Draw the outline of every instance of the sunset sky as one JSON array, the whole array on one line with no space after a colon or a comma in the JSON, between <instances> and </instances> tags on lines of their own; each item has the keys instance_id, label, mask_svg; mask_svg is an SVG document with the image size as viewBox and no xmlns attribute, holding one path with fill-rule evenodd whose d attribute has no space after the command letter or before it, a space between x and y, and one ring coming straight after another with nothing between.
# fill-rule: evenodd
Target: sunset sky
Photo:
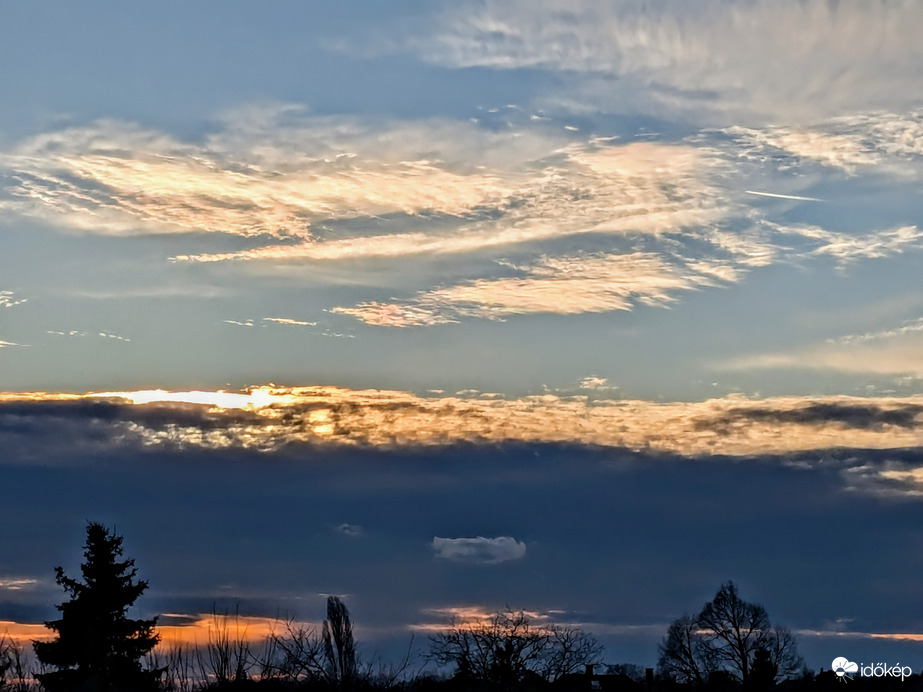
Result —
<instances>
[{"instance_id":1,"label":"sunset sky","mask_svg":"<svg viewBox=\"0 0 923 692\"><path fill-rule=\"evenodd\" d=\"M728 578L797 634L808 665L818 670L836 656L923 666L923 152L923 4L912 0L488 0L474 1L54 3L0 3L0 631L32 633L62 598L52 567L78 568L86 520L117 527L151 587L138 607L172 625L191 625L215 608L234 608L261 623L281 612L317 622L327 593L344 597L370 650L423 637L453 618L510 606L594 631L607 645L607 662L655 663L658 643L672 619L698 609Z\"/></svg>"}]
</instances>

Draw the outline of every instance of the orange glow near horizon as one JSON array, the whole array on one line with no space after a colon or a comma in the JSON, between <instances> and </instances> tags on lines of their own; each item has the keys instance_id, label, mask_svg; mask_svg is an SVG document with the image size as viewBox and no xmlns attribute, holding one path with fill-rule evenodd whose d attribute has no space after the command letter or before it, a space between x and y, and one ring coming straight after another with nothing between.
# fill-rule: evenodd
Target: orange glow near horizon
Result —
<instances>
[{"instance_id":1,"label":"orange glow near horizon","mask_svg":"<svg viewBox=\"0 0 923 692\"><path fill-rule=\"evenodd\" d=\"M232 643L241 641L253 644L264 641L274 634L284 634L286 623L281 621L263 617L202 614L181 617L195 617L195 621L182 625L158 625L156 630L161 636L159 646L198 646L226 638ZM300 625L311 626L307 623L295 623Z\"/></svg>"},{"instance_id":2,"label":"orange glow near horizon","mask_svg":"<svg viewBox=\"0 0 923 692\"><path fill-rule=\"evenodd\" d=\"M287 622L265 617L204 614L179 615L192 620L189 624L177 625L158 625L155 630L160 636L159 647L187 646L203 646L225 637L232 643L239 641L255 644L263 641L273 634L284 634ZM35 640L49 640L56 635L43 624L23 623L12 621L0 620L0 638L6 637L18 644L28 644ZM311 623L297 622L295 626L312 627Z\"/></svg>"}]
</instances>

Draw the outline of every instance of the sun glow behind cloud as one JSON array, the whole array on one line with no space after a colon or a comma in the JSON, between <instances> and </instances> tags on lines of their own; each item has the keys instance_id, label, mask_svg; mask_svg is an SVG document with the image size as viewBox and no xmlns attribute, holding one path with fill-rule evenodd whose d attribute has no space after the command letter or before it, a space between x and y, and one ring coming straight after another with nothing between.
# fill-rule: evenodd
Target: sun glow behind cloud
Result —
<instances>
[{"instance_id":1,"label":"sun glow behind cloud","mask_svg":"<svg viewBox=\"0 0 923 692\"><path fill-rule=\"evenodd\" d=\"M245 394L221 391L210 392L206 391L171 392L164 390L142 390L131 392L103 392L85 396L90 398L117 399L124 399L136 405L141 405L153 403L184 403L206 405L221 409L247 409L252 410L272 405L274 400L271 390L256 388Z\"/></svg>"},{"instance_id":2,"label":"sun glow behind cloud","mask_svg":"<svg viewBox=\"0 0 923 692\"><path fill-rule=\"evenodd\" d=\"M326 445L386 448L464 444L537 443L588 445L683 457L789 455L837 449L899 450L923 446L923 398L798 397L759 399L733 396L699 402L662 403L548 394L511 399L481 394L423 397L408 392L317 387L290 388L266 386L240 393L143 391L90 393L86 395L6 394L0 400L11 420L34 421L45 415L48 426L61 428L54 436L73 449L87 447L117 448L126 445L188 449L246 449L268 452L298 445ZM919 494L920 474L914 462L896 462L874 469L856 469L849 483L876 493ZM67 409L83 403L108 406L106 416L92 408L71 410L80 416L68 424ZM57 402L64 404L45 410L40 405Z\"/></svg>"}]
</instances>

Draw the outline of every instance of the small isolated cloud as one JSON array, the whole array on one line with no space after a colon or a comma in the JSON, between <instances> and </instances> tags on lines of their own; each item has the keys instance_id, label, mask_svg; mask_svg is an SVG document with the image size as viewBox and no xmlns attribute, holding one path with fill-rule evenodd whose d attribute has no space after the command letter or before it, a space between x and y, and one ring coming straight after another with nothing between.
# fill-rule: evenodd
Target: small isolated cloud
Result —
<instances>
[{"instance_id":1,"label":"small isolated cloud","mask_svg":"<svg viewBox=\"0 0 923 692\"><path fill-rule=\"evenodd\" d=\"M253 327L254 323L252 319L248 319L243 321L235 320L223 320L223 324L224 323L236 326L247 327Z\"/></svg>"},{"instance_id":2,"label":"small isolated cloud","mask_svg":"<svg viewBox=\"0 0 923 692\"><path fill-rule=\"evenodd\" d=\"M33 578L9 577L0 577L0 590L17 591L31 588L39 583L37 579Z\"/></svg>"},{"instance_id":3,"label":"small isolated cloud","mask_svg":"<svg viewBox=\"0 0 923 692\"><path fill-rule=\"evenodd\" d=\"M21 304L27 302L27 299L16 299L14 293L10 291L0 291L0 308L4 308L13 307Z\"/></svg>"},{"instance_id":4,"label":"small isolated cloud","mask_svg":"<svg viewBox=\"0 0 923 692\"><path fill-rule=\"evenodd\" d=\"M595 376L588 376L581 379L579 383L579 388L586 390L603 390L616 389L617 387L609 384L608 379L606 378Z\"/></svg>"},{"instance_id":5,"label":"small isolated cloud","mask_svg":"<svg viewBox=\"0 0 923 692\"><path fill-rule=\"evenodd\" d=\"M0 348L10 347L20 345L13 342L11 342L0 340Z\"/></svg>"},{"instance_id":6,"label":"small isolated cloud","mask_svg":"<svg viewBox=\"0 0 923 692\"><path fill-rule=\"evenodd\" d=\"M923 498L923 464L920 459L906 459L894 458L885 460L882 464L857 464L842 471L847 488L851 490L886 497L909 498Z\"/></svg>"},{"instance_id":7,"label":"small isolated cloud","mask_svg":"<svg viewBox=\"0 0 923 692\"><path fill-rule=\"evenodd\" d=\"M132 339L115 334L107 332L99 332L98 335L101 338L113 339L114 340L126 342L130 342Z\"/></svg>"},{"instance_id":8,"label":"small isolated cloud","mask_svg":"<svg viewBox=\"0 0 923 692\"><path fill-rule=\"evenodd\" d=\"M460 562L486 564L494 564L521 559L526 555L526 544L508 536L503 536L492 538L478 536L473 538L449 538L433 537L432 546L437 558Z\"/></svg>"},{"instance_id":9,"label":"small isolated cloud","mask_svg":"<svg viewBox=\"0 0 923 692\"><path fill-rule=\"evenodd\" d=\"M76 337L82 337L95 336L99 338L108 339L125 342L131 342L131 339L129 338L105 331L94 334L90 334L84 331L76 330L61 331L57 330L46 330L47 334L55 336Z\"/></svg>"},{"instance_id":10,"label":"small isolated cloud","mask_svg":"<svg viewBox=\"0 0 923 692\"><path fill-rule=\"evenodd\" d=\"M344 523L335 527L335 530L340 533L349 537L358 537L364 534L364 528L360 525Z\"/></svg>"}]
</instances>

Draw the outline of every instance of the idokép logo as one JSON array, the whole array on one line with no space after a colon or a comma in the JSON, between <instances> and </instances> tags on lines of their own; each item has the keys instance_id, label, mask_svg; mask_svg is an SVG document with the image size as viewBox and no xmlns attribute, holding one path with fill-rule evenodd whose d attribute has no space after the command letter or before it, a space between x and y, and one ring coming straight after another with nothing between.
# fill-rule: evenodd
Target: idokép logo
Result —
<instances>
[{"instance_id":1,"label":"idok\u00e9p logo","mask_svg":"<svg viewBox=\"0 0 923 692\"><path fill-rule=\"evenodd\" d=\"M847 682L852 679L852 674L858 673L862 677L899 677L902 681L913 673L909 666L892 665L880 662L873 664L855 663L844 657L837 657L832 661L831 668L840 682Z\"/></svg>"}]
</instances>

